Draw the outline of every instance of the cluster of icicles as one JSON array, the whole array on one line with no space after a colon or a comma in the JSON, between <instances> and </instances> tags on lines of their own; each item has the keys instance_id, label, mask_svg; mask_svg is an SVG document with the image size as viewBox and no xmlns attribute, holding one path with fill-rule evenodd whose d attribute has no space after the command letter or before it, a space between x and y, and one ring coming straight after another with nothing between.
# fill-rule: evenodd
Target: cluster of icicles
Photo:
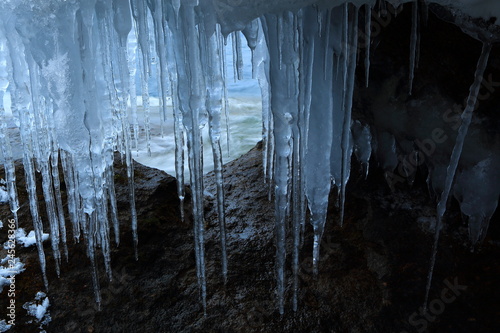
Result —
<instances>
[{"instance_id":1,"label":"cluster of icicles","mask_svg":"<svg viewBox=\"0 0 500 333\"><path fill-rule=\"evenodd\" d=\"M41 174L52 248L58 275L62 255L67 259L67 234L59 179L64 178L73 239L77 242L83 235L91 265L96 301L100 303L99 282L96 267L96 248L102 251L106 271L111 279L110 242L112 226L115 244L120 242L113 168L114 152L119 151L127 166L133 238L137 248L137 217L134 201L134 173L131 154L137 143L139 132L135 75L140 76L146 135L149 141L149 104L148 83L152 68L152 59L157 58L161 116L175 118L176 172L180 202L184 200L184 148L187 144L192 198L197 273L202 301L206 308L206 280L204 245L202 127L209 126L215 168L222 255L222 276L226 279L228 267L225 240L224 193L220 142L221 116L227 110L226 75L224 48L228 38L217 21L217 14L212 1L184 0L114 0L11 2L0 5L0 103L8 90L12 97L12 111L20 129L24 168L40 262L45 285L47 281L42 237L43 225L38 206L35 177L36 171ZM342 215L353 150L367 170L371 152L370 129L356 122L352 125L351 113L358 49L358 26L364 26L369 40L370 33L371 3L361 9L347 2L334 8L307 7L297 11L265 15L247 24L242 31L252 52L253 74L262 87L264 162L265 181L274 189L275 213L277 294L280 313L284 312L286 243L287 225L292 227L293 310L297 310L297 296L300 245L308 208L314 232L313 265L317 274L320 244L326 220L329 193L333 186L338 190ZM446 185L438 207L439 226L442 219L490 48L487 44L483 51L447 175ZM18 202L11 145L3 105L0 104L0 145L4 159L11 209L17 221ZM241 76L241 40L239 32L231 34L236 75ZM417 41L417 12L415 8L411 46L410 73L415 69ZM127 37L134 30L139 44L137 49L128 47ZM365 61L368 78L370 48L367 42ZM435 234L437 244L440 226Z\"/></svg>"}]
</instances>

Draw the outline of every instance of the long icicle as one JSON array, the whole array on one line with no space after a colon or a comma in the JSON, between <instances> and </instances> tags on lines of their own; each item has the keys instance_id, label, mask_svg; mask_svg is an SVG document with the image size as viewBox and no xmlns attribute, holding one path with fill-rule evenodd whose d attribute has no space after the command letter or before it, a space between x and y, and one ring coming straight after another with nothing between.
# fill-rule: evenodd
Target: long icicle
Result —
<instances>
[{"instance_id":1,"label":"long icicle","mask_svg":"<svg viewBox=\"0 0 500 333\"><path fill-rule=\"evenodd\" d=\"M346 94L344 97L345 105L345 112L342 136L342 143L341 194L341 213L340 220L342 225L344 220L345 204L345 195L347 182L349 178L350 165L352 149L351 140L351 123L352 103L355 80L355 74L357 53L358 33L357 27L358 23L358 8L354 7L352 11L352 16L350 16L349 33L348 43L349 57L347 69L347 79L345 83L347 87Z\"/></svg>"},{"instance_id":2,"label":"long icicle","mask_svg":"<svg viewBox=\"0 0 500 333\"><path fill-rule=\"evenodd\" d=\"M438 247L440 233L442 226L444 213L446 212L446 206L453 183L463 147L464 143L476 104L484 73L488 63L488 59L492 48L492 43L484 42L476 70L473 84L471 85L466 107L461 116L462 122L460 126L450 160L450 163L447 170L447 174L444 188L437 206L437 221L435 234L426 288L424 304L425 312L427 309L428 299L431 285Z\"/></svg>"},{"instance_id":3,"label":"long icicle","mask_svg":"<svg viewBox=\"0 0 500 333\"><path fill-rule=\"evenodd\" d=\"M370 64L371 42L371 27L372 9L370 4L366 4L365 7L365 62L365 73L366 87L368 88L369 84Z\"/></svg>"},{"instance_id":4,"label":"long icicle","mask_svg":"<svg viewBox=\"0 0 500 333\"><path fill-rule=\"evenodd\" d=\"M412 7L412 25L411 30L410 53L409 86L409 94L411 95L413 90L413 86L414 76L416 65L417 55L418 33L419 19L418 10L419 12L418 0L414 0Z\"/></svg>"},{"instance_id":5,"label":"long icicle","mask_svg":"<svg viewBox=\"0 0 500 333\"><path fill-rule=\"evenodd\" d=\"M7 66L8 53L5 36L4 37L3 29L0 29L0 152L3 157L4 168L6 177L7 187L9 198L9 203L16 225L16 229L18 226L18 219L17 212L19 208L19 203L17 191L15 170L9 133L7 126L7 120L4 105L4 96L9 85L9 78ZM1 60L5 58L5 62Z\"/></svg>"},{"instance_id":6,"label":"long icicle","mask_svg":"<svg viewBox=\"0 0 500 333\"><path fill-rule=\"evenodd\" d=\"M220 28L217 26L216 30L212 32L212 36L206 36L207 50L208 58L206 71L207 83L207 95L209 118L209 133L212 149L217 191L217 208L220 232L222 273L225 284L227 281L227 272L228 268L226 244L226 232L225 205L223 179L223 171L222 154L220 142L221 132L221 116L223 105L223 94L222 73L220 56L219 40Z\"/></svg>"},{"instance_id":7,"label":"long icicle","mask_svg":"<svg viewBox=\"0 0 500 333\"><path fill-rule=\"evenodd\" d=\"M35 233L36 243L45 288L48 289L48 282L46 272L46 260L43 245L42 234L43 236L43 225L39 214L38 205L38 200L36 190L36 185L35 170L32 155L30 133L32 129L29 120L29 108L31 101L27 79L28 68L21 55L25 52L24 47L13 31L6 29L6 37L11 46L8 48L10 56L7 58L8 64L7 68L9 75L9 81L12 81L14 90L12 104L12 110L14 115L20 122L20 132L23 149L23 162L26 181L26 186L29 198L31 216ZM5 21L5 28L15 29L6 22ZM17 50L21 54L16 54L13 50Z\"/></svg>"}]
</instances>

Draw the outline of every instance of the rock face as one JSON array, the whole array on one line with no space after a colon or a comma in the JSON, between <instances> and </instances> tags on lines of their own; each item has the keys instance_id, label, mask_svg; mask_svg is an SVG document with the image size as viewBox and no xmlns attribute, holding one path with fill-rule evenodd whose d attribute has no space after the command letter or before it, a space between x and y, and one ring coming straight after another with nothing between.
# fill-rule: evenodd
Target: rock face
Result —
<instances>
[{"instance_id":1,"label":"rock face","mask_svg":"<svg viewBox=\"0 0 500 333\"><path fill-rule=\"evenodd\" d=\"M114 249L112 259L114 281L108 282L101 264L102 311L97 311L94 302L90 274L83 244L70 245L69 261L63 265L60 279L56 277L48 242L46 248L50 286L48 292L52 321L44 327L47 332L365 332L381 332L422 331L425 327L431 332L495 332L500 328L498 294L495 282L500 272L497 258L500 254L500 232L497 214L487 239L479 253L471 254L463 241L463 227L456 207L449 213L447 230L441 244L431 297L431 313L425 317L419 313L423 299L432 235L428 230L434 220L434 203L429 199L423 179L417 179L415 186L404 191L390 192L381 171L373 167L367 181L356 163L349 189L344 228L338 226L339 211L332 195L327 228L321 248L320 274L316 279L312 274L312 231L308 224L301 254L299 309L295 314L291 308L291 282L288 286L286 313L280 318L275 301L273 205L268 199L268 188L262 181L261 148L259 144L247 154L227 165L224 170L226 177L229 271L227 285L223 284L220 269L220 250L214 193L214 178L211 173L206 176L206 205L208 300L207 313L204 317L199 298L194 259L193 238L189 215L185 224L181 222L174 179L162 172L136 164L137 204L139 210L139 261L134 260L131 233L128 226L126 182L122 182L125 170L117 165L116 185L122 216L121 245ZM43 288L35 248L19 249L18 254L28 268L18 276L17 315L16 332L33 332L38 323L26 323L31 319L21 305L33 299L35 293ZM21 226L31 230L28 208L25 203L20 212ZM1 205L2 218L9 215L7 205ZM7 297L2 297L0 307L5 310ZM287 272L290 281L291 269L288 265ZM455 291L445 291L454 285Z\"/></svg>"},{"instance_id":2,"label":"rock face","mask_svg":"<svg viewBox=\"0 0 500 333\"><path fill-rule=\"evenodd\" d=\"M497 284L500 273L500 216L498 210L493 217L486 239L476 253L470 253L466 225L462 220L457 202L452 199L441 242L430 297L430 313L421 313L435 222L435 201L429 195L426 183L427 171L422 167L417 168L409 181L400 182L391 192L382 171L373 157L367 181L360 166L354 161L347 193L344 227L340 228L336 194L331 195L328 220L321 248L320 274L317 278L312 275L312 229L306 224L301 257L299 309L294 313L291 306L291 263L287 261L287 286L285 315L281 317L277 310L275 290L274 204L262 176L262 146L258 145L247 154L224 166L229 268L227 285L222 281L215 193L214 174L207 174L205 180L206 246L208 305L204 316L199 296L195 265L189 191L186 200L186 222L181 221L175 179L165 173L136 164L136 197L139 220L139 261L135 260L128 211L128 197L125 168L117 163L115 180L121 221L121 243L112 252L113 280L109 281L105 275L102 258L98 258L103 302L100 312L95 306L89 266L83 241L74 245L69 233L69 260L62 265L60 278L56 276L49 241L46 246L51 322L43 327L47 332L423 332L498 332L500 328L500 293ZM410 106L417 100L430 96L441 102L462 103L472 79L479 46L474 40L464 38L459 29L429 17L430 29L422 34L421 65L417 72L413 98L407 96L409 25L409 12L402 12L374 38L371 87L362 90L363 68L359 67L359 81L354 113L354 117L373 126L381 112L376 105L385 105L411 114ZM16 277L16 332L34 332L40 324L27 315L21 305L32 300L37 292L44 289L35 247L17 248L17 254L27 269ZM486 99L478 115L489 121L477 122L479 128L486 129L486 139L494 143L498 135L498 88ZM32 230L22 168L18 163L17 175L21 206L19 213L20 227ZM499 48L493 50L490 69L494 80L500 80ZM0 299L0 320L4 319L8 300L4 291ZM0 218L5 222L11 215L7 205L0 205ZM404 128L392 132L401 140L409 133ZM6 227L0 230L0 243L6 242ZM44 217L44 203L39 203ZM0 259L6 255L2 247Z\"/></svg>"}]
</instances>

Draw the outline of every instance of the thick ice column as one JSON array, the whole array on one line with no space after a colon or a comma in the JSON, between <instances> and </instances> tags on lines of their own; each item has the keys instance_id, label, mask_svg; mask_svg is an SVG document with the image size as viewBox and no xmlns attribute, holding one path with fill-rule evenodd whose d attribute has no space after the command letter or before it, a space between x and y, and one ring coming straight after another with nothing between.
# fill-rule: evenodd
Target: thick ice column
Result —
<instances>
[{"instance_id":1,"label":"thick ice column","mask_svg":"<svg viewBox=\"0 0 500 333\"><path fill-rule=\"evenodd\" d=\"M309 46L305 41L305 28L304 19L306 10L302 10L297 13L297 47L300 57L299 70L299 90L298 101L299 105L298 126L298 144L294 143L293 192L293 256L292 260L293 280L293 310L297 312L298 306L299 278L299 272L300 268L299 263L300 250L303 244L307 210L305 165L307 150L307 140L309 133L309 123L312 89L312 82L314 55L314 45Z\"/></svg>"},{"instance_id":2,"label":"thick ice column","mask_svg":"<svg viewBox=\"0 0 500 333\"><path fill-rule=\"evenodd\" d=\"M261 92L262 104L262 128L263 152L263 160L264 182L271 184L272 180L272 165L274 152L273 150L274 144L272 126L272 116L270 106L269 81L269 54L260 18L256 23L258 27L256 32L254 49L252 51L252 59L253 75L258 80Z\"/></svg>"},{"instance_id":3,"label":"thick ice column","mask_svg":"<svg viewBox=\"0 0 500 333\"><path fill-rule=\"evenodd\" d=\"M7 48L7 40L2 26L0 24L0 150L3 160L9 198L9 202L10 208L16 222L16 228L18 225L17 213L19 206L16 183L15 167L13 162L13 158L11 144L7 126L8 121L3 102L4 97L9 85L8 62L9 56L9 52Z\"/></svg>"},{"instance_id":4,"label":"thick ice column","mask_svg":"<svg viewBox=\"0 0 500 333\"><path fill-rule=\"evenodd\" d=\"M131 142L130 127L128 123L126 113L129 85L129 67L127 59L127 37L132 27L131 10L128 1L113 0L113 25L118 37L113 40L115 43L114 48L118 50L119 69L121 82L121 94L119 94L121 122L125 145L124 150L127 168L127 173L129 194L129 198L132 223L132 227L135 255L136 259L138 258L137 245L138 247L137 219L137 214L135 204L135 196L134 173L133 163L131 155ZM116 43L117 38L120 44Z\"/></svg>"},{"instance_id":5,"label":"thick ice column","mask_svg":"<svg viewBox=\"0 0 500 333\"><path fill-rule=\"evenodd\" d=\"M223 81L221 63L221 39L220 28L218 25L215 30L210 30L202 31L205 33L206 53L204 70L207 81L207 105L209 116L209 132L212 149L214 165L214 170L216 178L217 196L217 208L219 223L222 255L221 258L223 279L225 283L227 280L227 268L226 237L225 206L222 161L222 154L220 142L221 124L221 117L223 105Z\"/></svg>"},{"instance_id":6,"label":"thick ice column","mask_svg":"<svg viewBox=\"0 0 500 333\"><path fill-rule=\"evenodd\" d=\"M180 203L180 208L181 220L184 221L184 207L185 191L184 187L185 183L184 176L185 158L184 153L185 143L183 123L183 115L180 106L177 83L178 82L178 78L175 54L173 47L167 47L166 53L167 59L167 65L172 95L172 109L174 124L175 156L175 169L177 184L177 191ZM166 36L167 45L175 45L170 29L167 29Z\"/></svg>"},{"instance_id":7,"label":"thick ice column","mask_svg":"<svg viewBox=\"0 0 500 333\"><path fill-rule=\"evenodd\" d=\"M45 287L48 289L48 281L46 275L46 263L42 240L43 226L41 219L39 215L34 165L33 160L33 152L31 148L31 137L32 125L29 120L31 97L29 90L29 77L27 65L24 59L25 55L25 49L15 29L13 17L2 22L4 24L5 32L9 45L9 65L7 68L9 78L13 83L12 90L12 109L14 116L20 121L20 133L23 150L23 160L26 182L26 186L28 194L37 247L41 269Z\"/></svg>"},{"instance_id":8,"label":"thick ice column","mask_svg":"<svg viewBox=\"0 0 500 333\"><path fill-rule=\"evenodd\" d=\"M164 122L166 118L167 112L168 97L170 96L169 90L167 60L166 49L167 47L165 43L166 39L165 32L165 18L163 13L164 11L162 1L160 0L156 0L150 3L150 7L154 25L154 31L156 51L159 59L159 74L158 78L161 110L160 111L162 122Z\"/></svg>"},{"instance_id":9,"label":"thick ice column","mask_svg":"<svg viewBox=\"0 0 500 333\"><path fill-rule=\"evenodd\" d=\"M120 106L118 88L120 85L119 77L120 77L118 66L115 62L117 60L116 51L112 42L113 30L111 27L111 3L107 2L99 1L96 6L97 25L99 32L99 43L96 56L101 60L97 65L96 70L96 85L98 92L104 92L98 95L100 110L99 114L102 132L102 159L98 159L102 165L99 172L102 173L100 181L104 186L104 190L101 194L106 202L109 200L111 220L113 225L115 242L118 246L120 242L120 237L118 216L114 180L114 153L116 146L123 151L122 144L125 135L121 121L123 116L120 110ZM99 210L103 214L104 204ZM109 261L109 257L105 260Z\"/></svg>"},{"instance_id":10,"label":"thick ice column","mask_svg":"<svg viewBox=\"0 0 500 333\"><path fill-rule=\"evenodd\" d=\"M275 167L274 171L275 193L275 210L276 258L276 266L278 297L280 314L284 312L285 270L286 248L286 221L289 208L290 191L288 187L292 179L291 166L293 146L292 131L297 130L298 110L298 73L299 55L295 43L297 31L295 23L296 16L288 11L278 15L266 15L263 24L270 56L270 80L271 108L273 117L275 150Z\"/></svg>"},{"instance_id":11,"label":"thick ice column","mask_svg":"<svg viewBox=\"0 0 500 333\"><path fill-rule=\"evenodd\" d=\"M129 38L127 50L129 70L129 78L130 106L130 112L132 119L134 148L138 151L139 149L138 145L139 129L137 109L137 94L135 80L136 75L137 71L137 60L136 62L138 52L137 47L137 42L134 38Z\"/></svg>"},{"instance_id":12,"label":"thick ice column","mask_svg":"<svg viewBox=\"0 0 500 333\"><path fill-rule=\"evenodd\" d=\"M187 143L189 156L190 176L192 192L194 224L195 246L198 279L203 306L206 310L206 285L204 241L203 183L203 169L201 129L207 123L206 108L206 86L203 74L202 59L200 52L200 39L199 30L196 26L196 19L195 8L197 1L188 0L181 3L178 17L172 6L167 5L167 11L169 27L172 32L172 38L177 68L177 75L186 79L177 81L177 90L179 98L179 108L182 112L182 120L187 136Z\"/></svg>"},{"instance_id":13,"label":"thick ice column","mask_svg":"<svg viewBox=\"0 0 500 333\"><path fill-rule=\"evenodd\" d=\"M150 142L150 106L149 85L148 81L151 75L151 66L150 61L151 57L150 52L150 34L148 22L148 8L145 0L131 0L131 4L132 12L136 25L137 40L138 40L140 52L142 56L139 60L141 70L139 72L141 80L142 109L143 108L147 149L148 155L151 155Z\"/></svg>"},{"instance_id":14,"label":"thick ice column","mask_svg":"<svg viewBox=\"0 0 500 333\"><path fill-rule=\"evenodd\" d=\"M47 116L52 110L48 108L43 98L40 94L39 88L41 87L40 80L39 69L34 62L31 56L27 56L31 87L32 101L33 101L31 114L32 118L32 141L35 148L34 152L36 159L37 169L41 172L42 178L42 187L47 216L50 227L50 237L56 268L57 275L60 276L60 268L61 258L59 246L60 240L60 226L59 217L56 211L56 204L53 189L53 184L50 160L50 155L52 151L52 143L48 131Z\"/></svg>"},{"instance_id":15,"label":"thick ice column","mask_svg":"<svg viewBox=\"0 0 500 333\"><path fill-rule=\"evenodd\" d=\"M334 18L332 21L333 39L332 43L333 51L333 66L334 70L333 83L333 104L332 127L333 135L331 149L330 170L332 182L339 192L341 188L343 154L341 146L344 120L345 116L345 101L347 73L348 55L348 12L346 6L340 6L332 9L332 14Z\"/></svg>"},{"instance_id":16,"label":"thick ice column","mask_svg":"<svg viewBox=\"0 0 500 333\"><path fill-rule=\"evenodd\" d=\"M312 66L311 99L309 122L309 130L307 140L307 148L305 162L305 183L306 195L311 216L311 222L314 231L313 260L313 273L318 274L319 254L320 244L326 219L331 180L330 165L333 135L332 126L333 94L333 78L334 70L332 61L324 61L325 53L330 60L333 55L332 39L334 34L323 34L324 38L319 36L320 27L318 23L314 25L309 22L304 34L305 41L310 43L314 50ZM313 17L314 9L310 8L306 12L304 19L308 23ZM324 21L329 21L327 17L333 14L328 10L319 13ZM322 28L331 30L329 25Z\"/></svg>"}]
</instances>

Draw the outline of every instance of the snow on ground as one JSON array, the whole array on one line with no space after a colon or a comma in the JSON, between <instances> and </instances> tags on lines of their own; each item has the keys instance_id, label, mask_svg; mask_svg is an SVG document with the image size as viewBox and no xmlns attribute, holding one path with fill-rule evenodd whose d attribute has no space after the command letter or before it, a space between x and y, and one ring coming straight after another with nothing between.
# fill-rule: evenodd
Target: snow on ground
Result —
<instances>
[{"instance_id":1,"label":"snow on ground","mask_svg":"<svg viewBox=\"0 0 500 333\"><path fill-rule=\"evenodd\" d=\"M8 325L5 320L0 320L0 333L2 333L8 331L12 326L13 325Z\"/></svg>"},{"instance_id":2,"label":"snow on ground","mask_svg":"<svg viewBox=\"0 0 500 333\"><path fill-rule=\"evenodd\" d=\"M13 259L8 256L1 260L0 261L0 294L3 290L3 287L9 285L11 281L10 278L24 271L25 270L24 265L18 257ZM9 265L9 260L14 260L14 265ZM12 266L10 269L9 266Z\"/></svg>"},{"instance_id":3,"label":"snow on ground","mask_svg":"<svg viewBox=\"0 0 500 333\"><path fill-rule=\"evenodd\" d=\"M16 242L19 244L23 245L24 247L28 247L33 245L36 244L36 240L35 233L32 229L28 234L27 236L26 233L24 229L20 228L16 230ZM42 241L46 241L49 237L49 234L43 232L42 237Z\"/></svg>"},{"instance_id":4,"label":"snow on ground","mask_svg":"<svg viewBox=\"0 0 500 333\"><path fill-rule=\"evenodd\" d=\"M37 323L40 323L40 328L41 330L43 325L47 325L51 320L50 313L48 310L50 303L49 299L44 292L37 292L36 296L34 301L28 302L23 305L23 308L27 310L28 315L35 317Z\"/></svg>"}]
</instances>

